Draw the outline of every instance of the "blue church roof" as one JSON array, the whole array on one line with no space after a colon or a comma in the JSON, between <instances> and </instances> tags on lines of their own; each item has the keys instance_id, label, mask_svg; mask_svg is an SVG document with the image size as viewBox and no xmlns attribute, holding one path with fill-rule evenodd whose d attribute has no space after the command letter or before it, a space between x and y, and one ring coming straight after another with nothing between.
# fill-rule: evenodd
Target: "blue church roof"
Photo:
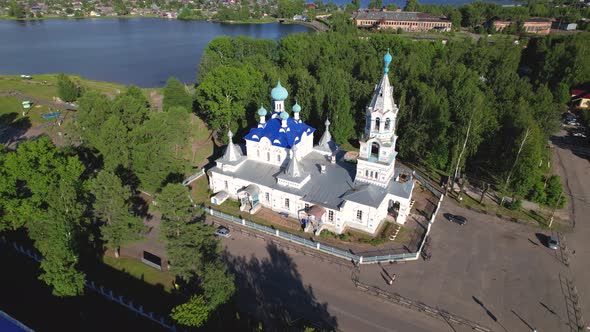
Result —
<instances>
[{"instance_id":1,"label":"blue church roof","mask_svg":"<svg viewBox=\"0 0 590 332\"><path fill-rule=\"evenodd\" d=\"M269 119L266 123L261 126L251 129L249 133L243 139L258 142L264 137L270 140L272 145L287 148L291 148L300 142L303 135L305 132L308 136L316 130L300 120L296 120L291 117L287 118L287 128L281 128L282 120L277 117Z\"/></svg>"}]
</instances>

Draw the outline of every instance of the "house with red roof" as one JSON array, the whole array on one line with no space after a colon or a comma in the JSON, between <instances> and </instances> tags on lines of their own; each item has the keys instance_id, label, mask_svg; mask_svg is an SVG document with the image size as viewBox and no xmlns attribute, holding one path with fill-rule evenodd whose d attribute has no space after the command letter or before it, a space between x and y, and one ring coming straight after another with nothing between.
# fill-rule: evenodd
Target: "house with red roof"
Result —
<instances>
[{"instance_id":1,"label":"house with red roof","mask_svg":"<svg viewBox=\"0 0 590 332\"><path fill-rule=\"evenodd\" d=\"M590 108L590 81L580 86L573 88L571 91L572 104L577 108L586 109Z\"/></svg>"}]
</instances>

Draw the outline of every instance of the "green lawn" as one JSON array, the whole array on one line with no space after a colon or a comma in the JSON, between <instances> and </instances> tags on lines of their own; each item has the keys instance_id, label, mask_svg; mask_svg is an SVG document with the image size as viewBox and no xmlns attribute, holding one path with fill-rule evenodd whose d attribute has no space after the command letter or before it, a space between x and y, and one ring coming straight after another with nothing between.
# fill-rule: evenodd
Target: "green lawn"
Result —
<instances>
[{"instance_id":1,"label":"green lawn","mask_svg":"<svg viewBox=\"0 0 590 332\"><path fill-rule=\"evenodd\" d=\"M116 258L108 256L103 256L103 262L113 268L126 273L149 284L154 286L159 284L163 286L165 291L169 293L172 291L173 287L174 277L172 273L157 270L145 264L138 260L127 258Z\"/></svg>"},{"instance_id":2,"label":"green lawn","mask_svg":"<svg viewBox=\"0 0 590 332\"><path fill-rule=\"evenodd\" d=\"M27 110L22 108L22 100L15 97L7 96L0 96L0 122L3 124L7 124L18 127L28 124L35 126L54 121L55 120L48 120L43 118L42 115L49 112L49 107L44 105L33 104L33 107ZM22 111L26 111L26 120L23 118Z\"/></svg>"},{"instance_id":3,"label":"green lawn","mask_svg":"<svg viewBox=\"0 0 590 332\"><path fill-rule=\"evenodd\" d=\"M23 110L21 102L21 100L17 98L13 97L6 97L2 96L1 98L0 96L0 116L9 114L14 113L21 115Z\"/></svg>"},{"instance_id":4,"label":"green lawn","mask_svg":"<svg viewBox=\"0 0 590 332\"><path fill-rule=\"evenodd\" d=\"M463 195L463 200L459 203L461 206L473 209L478 212L482 210L487 214L505 219L515 219L522 220L543 228L547 228L549 223L549 216L542 213L530 211L526 211L522 209L516 210L511 210L488 200L484 200L483 205L468 195ZM558 224L554 223L551 228L553 228Z\"/></svg>"},{"instance_id":5,"label":"green lawn","mask_svg":"<svg viewBox=\"0 0 590 332\"><path fill-rule=\"evenodd\" d=\"M43 74L39 75L33 75L31 80L22 80L19 75L0 75L0 91L4 91L15 90L25 95L48 100L52 100L57 94L57 74ZM68 75L71 79L86 88L108 94L113 96L117 94L125 88L125 86L120 84L105 82L93 81L84 79L80 76L72 75Z\"/></svg>"}]
</instances>

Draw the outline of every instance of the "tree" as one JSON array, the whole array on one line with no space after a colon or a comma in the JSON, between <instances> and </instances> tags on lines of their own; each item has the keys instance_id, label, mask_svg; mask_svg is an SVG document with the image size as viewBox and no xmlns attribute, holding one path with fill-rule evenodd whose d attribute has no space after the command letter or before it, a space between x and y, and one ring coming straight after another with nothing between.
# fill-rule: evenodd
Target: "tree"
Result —
<instances>
[{"instance_id":1,"label":"tree","mask_svg":"<svg viewBox=\"0 0 590 332\"><path fill-rule=\"evenodd\" d=\"M79 104L76 117L76 132L84 143L88 143L94 147L98 144L100 144L100 136L102 127L112 113L112 103L104 94L97 92L89 91L82 96L79 100Z\"/></svg>"},{"instance_id":2,"label":"tree","mask_svg":"<svg viewBox=\"0 0 590 332\"><path fill-rule=\"evenodd\" d=\"M207 320L209 316L209 308L207 304L203 295L193 295L188 302L180 305L176 307L172 310L171 316L174 320L183 325L193 327L199 327L203 325Z\"/></svg>"},{"instance_id":3,"label":"tree","mask_svg":"<svg viewBox=\"0 0 590 332\"><path fill-rule=\"evenodd\" d=\"M352 3L355 9L355 10L359 10L361 6L361 1L359 0L352 0Z\"/></svg>"},{"instance_id":4,"label":"tree","mask_svg":"<svg viewBox=\"0 0 590 332\"><path fill-rule=\"evenodd\" d=\"M185 87L180 81L172 77L168 79L168 80L164 88L163 97L163 110L168 111L172 107L179 106L190 112L192 110L192 106L193 100L191 95L187 92Z\"/></svg>"},{"instance_id":5,"label":"tree","mask_svg":"<svg viewBox=\"0 0 590 332\"><path fill-rule=\"evenodd\" d=\"M104 165L105 169L113 171L120 166L129 167L131 162L131 148L133 145L127 128L117 114L112 114L102 126L100 133L93 145L100 151L103 157Z\"/></svg>"},{"instance_id":6,"label":"tree","mask_svg":"<svg viewBox=\"0 0 590 332\"><path fill-rule=\"evenodd\" d=\"M552 175L547 179L546 194L546 205L552 207L563 208L566 203L566 198L563 191L563 187L560 181L560 177L556 175Z\"/></svg>"},{"instance_id":7,"label":"tree","mask_svg":"<svg viewBox=\"0 0 590 332\"><path fill-rule=\"evenodd\" d=\"M11 225L14 230L24 226L44 259L41 264L41 279L52 287L54 294L58 296L74 296L82 293L84 286L84 274L77 270L78 255L77 250L77 238L84 222L85 209L84 198L86 194L82 185L81 177L84 172L84 166L77 157L69 155L56 148L48 137L43 137L37 140L21 143L16 150L5 155L3 165L3 175L7 177L11 196L3 194L3 199L10 199L2 206L11 208L5 216L12 219Z\"/></svg>"},{"instance_id":8,"label":"tree","mask_svg":"<svg viewBox=\"0 0 590 332\"><path fill-rule=\"evenodd\" d=\"M49 207L43 219L29 224L29 234L34 241L36 246L44 257L41 263L42 272L39 278L53 288L52 293L57 296L75 296L83 293L85 281L84 273L76 269L78 258L75 246L76 238L76 228L83 219L84 207L80 202L78 195L79 190L75 188L75 184L64 181L57 185L52 185L48 198Z\"/></svg>"},{"instance_id":9,"label":"tree","mask_svg":"<svg viewBox=\"0 0 590 332\"><path fill-rule=\"evenodd\" d=\"M186 187L181 184L167 184L162 190L156 199L158 207L164 218L174 225L171 228L173 235L180 236L180 227L181 225L189 222L193 216L193 206L189 199L189 193Z\"/></svg>"},{"instance_id":10,"label":"tree","mask_svg":"<svg viewBox=\"0 0 590 332\"><path fill-rule=\"evenodd\" d=\"M167 178L172 175L183 173L186 167L186 162L177 156L178 146L186 142L189 136L189 113L183 108L175 107L164 113L154 113L151 117L135 130L131 134L131 139L133 143L131 150L131 168L140 180L143 189L154 192L163 186Z\"/></svg>"},{"instance_id":11,"label":"tree","mask_svg":"<svg viewBox=\"0 0 590 332\"><path fill-rule=\"evenodd\" d=\"M105 243L107 247L115 252L115 256L118 257L120 247L133 241L141 238L140 233L145 228L141 219L133 215L130 211L130 202L132 194L129 188L123 185L119 177L110 171L103 170L92 180L90 185L91 191L94 197L93 208L94 214L96 218L104 222L101 228L102 239Z\"/></svg>"},{"instance_id":12,"label":"tree","mask_svg":"<svg viewBox=\"0 0 590 332\"><path fill-rule=\"evenodd\" d=\"M128 131L132 130L143 123L148 118L148 112L147 103L144 96L136 97L132 95L124 94L115 100L115 101L112 105L112 113L117 114L119 118L127 128Z\"/></svg>"},{"instance_id":13,"label":"tree","mask_svg":"<svg viewBox=\"0 0 590 332\"><path fill-rule=\"evenodd\" d=\"M261 84L263 81L260 72L248 64L239 67L221 66L211 70L199 85L196 90L197 113L203 117L212 130L216 130L219 134L229 127L236 132L239 127L245 127L246 113L247 108L255 109L260 100L255 100L256 96L261 96Z\"/></svg>"},{"instance_id":14,"label":"tree","mask_svg":"<svg viewBox=\"0 0 590 332\"><path fill-rule=\"evenodd\" d=\"M344 143L354 136L354 122L350 108L351 106L349 94L349 77L343 70L334 68L325 68L320 73L319 85L323 94L323 108L326 113L323 117L329 118L332 123L332 134L337 142Z\"/></svg>"},{"instance_id":15,"label":"tree","mask_svg":"<svg viewBox=\"0 0 590 332\"><path fill-rule=\"evenodd\" d=\"M417 0L407 0L403 11L414 12L420 11L420 5Z\"/></svg>"},{"instance_id":16,"label":"tree","mask_svg":"<svg viewBox=\"0 0 590 332\"><path fill-rule=\"evenodd\" d=\"M61 99L66 102L71 102L77 100L80 94L80 90L78 86L71 80L70 80L68 76L64 74L59 74L57 78L58 80L57 85L58 83L58 94Z\"/></svg>"},{"instance_id":17,"label":"tree","mask_svg":"<svg viewBox=\"0 0 590 332\"><path fill-rule=\"evenodd\" d=\"M381 9L383 6L383 0L370 0L368 7L371 9Z\"/></svg>"},{"instance_id":18,"label":"tree","mask_svg":"<svg viewBox=\"0 0 590 332\"><path fill-rule=\"evenodd\" d=\"M25 10L22 4L13 0L9 2L8 16L15 17L19 19L25 18L26 14Z\"/></svg>"},{"instance_id":19,"label":"tree","mask_svg":"<svg viewBox=\"0 0 590 332\"><path fill-rule=\"evenodd\" d=\"M162 214L163 222L161 228L161 233L166 242L167 253L171 264L171 270L177 275L187 281L194 277L196 271L201 271L205 263L216 259L220 249L219 242L213 235L213 228L201 222L195 221L195 216L196 212L188 196L188 189L180 184L168 184L157 197L158 206Z\"/></svg>"},{"instance_id":20,"label":"tree","mask_svg":"<svg viewBox=\"0 0 590 332\"><path fill-rule=\"evenodd\" d=\"M213 311L221 305L229 301L233 295L235 291L234 277L227 271L227 267L219 262L205 264L204 269L202 287L204 291L204 295L210 310Z\"/></svg>"}]
</instances>

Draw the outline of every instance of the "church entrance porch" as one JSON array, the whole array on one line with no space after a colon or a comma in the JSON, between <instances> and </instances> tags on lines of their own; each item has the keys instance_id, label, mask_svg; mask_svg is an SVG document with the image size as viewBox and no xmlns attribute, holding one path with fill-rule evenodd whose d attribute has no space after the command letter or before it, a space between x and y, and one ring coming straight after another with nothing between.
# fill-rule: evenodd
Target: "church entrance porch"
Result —
<instances>
[{"instance_id":1,"label":"church entrance porch","mask_svg":"<svg viewBox=\"0 0 590 332\"><path fill-rule=\"evenodd\" d=\"M238 191L238 199L240 203L240 211L244 211L253 214L257 212L261 207L259 200L259 194L260 192L259 187L253 184L251 184Z\"/></svg>"},{"instance_id":2,"label":"church entrance porch","mask_svg":"<svg viewBox=\"0 0 590 332\"><path fill-rule=\"evenodd\" d=\"M400 204L401 203L393 200L390 200L388 204L388 213L387 215L388 219L395 221L396 221L397 218L399 214Z\"/></svg>"},{"instance_id":3,"label":"church entrance porch","mask_svg":"<svg viewBox=\"0 0 590 332\"><path fill-rule=\"evenodd\" d=\"M324 221L325 209L318 205L314 205L306 209L300 211L299 216L300 219L305 232L313 232L314 234L318 234L322 227L323 221Z\"/></svg>"}]
</instances>

